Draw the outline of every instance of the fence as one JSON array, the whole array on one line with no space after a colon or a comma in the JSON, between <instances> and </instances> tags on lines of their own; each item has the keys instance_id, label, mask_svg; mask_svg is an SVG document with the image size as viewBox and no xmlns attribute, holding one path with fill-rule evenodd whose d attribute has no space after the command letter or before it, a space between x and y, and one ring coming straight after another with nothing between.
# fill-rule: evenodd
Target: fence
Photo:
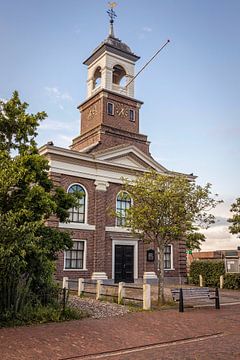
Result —
<instances>
[{"instance_id":1,"label":"fence","mask_svg":"<svg viewBox=\"0 0 240 360\"><path fill-rule=\"evenodd\" d=\"M144 284L141 286L129 285L121 281L119 284L109 284L105 283L104 284L102 280L98 280L95 282L81 278L77 279L71 280L64 276L63 281L63 288L70 289L70 284L74 284L73 289L77 290L78 296L85 294L95 295L97 300L107 297L115 298L118 304L122 304L126 301L130 301L141 302L144 310L151 310L151 288L150 284ZM136 297L136 290L140 291L141 297Z\"/></svg>"}]
</instances>

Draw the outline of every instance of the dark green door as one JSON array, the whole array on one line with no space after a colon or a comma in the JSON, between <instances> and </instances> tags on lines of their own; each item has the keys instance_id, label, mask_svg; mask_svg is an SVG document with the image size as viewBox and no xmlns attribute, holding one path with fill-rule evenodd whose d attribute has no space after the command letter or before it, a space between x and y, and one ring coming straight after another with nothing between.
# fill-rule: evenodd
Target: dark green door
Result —
<instances>
[{"instance_id":1,"label":"dark green door","mask_svg":"<svg viewBox=\"0 0 240 360\"><path fill-rule=\"evenodd\" d=\"M117 283L123 281L123 282L127 282L129 283L134 282L134 246L130 245L115 245L115 282Z\"/></svg>"}]
</instances>

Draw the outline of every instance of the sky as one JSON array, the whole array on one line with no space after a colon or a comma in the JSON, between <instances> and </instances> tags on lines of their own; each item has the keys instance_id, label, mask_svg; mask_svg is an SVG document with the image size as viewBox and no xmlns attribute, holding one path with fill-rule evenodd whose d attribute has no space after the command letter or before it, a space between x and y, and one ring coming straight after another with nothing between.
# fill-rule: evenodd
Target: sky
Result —
<instances>
[{"instance_id":1,"label":"sky","mask_svg":"<svg viewBox=\"0 0 240 360\"><path fill-rule=\"evenodd\" d=\"M165 42L169 38L169 44L135 81L135 97L144 102L140 114L140 132L147 135L151 143L150 149L153 157L167 169L197 175L197 183L203 185L210 182L214 193L218 193L224 203L215 209L217 223L206 232L207 240L202 246L202 250L233 249L240 245L240 240L229 234L226 220L230 215L229 210L230 206L240 194L240 20L240 0L234 0L127 0L119 0L116 8L115 35L130 46L133 52L141 57L136 66L137 72ZM40 125L38 140L39 147L51 139L56 146L68 147L75 136L79 135L80 117L77 106L86 99L86 89L87 69L82 63L108 34L107 1L99 0L0 0L0 33L1 37L0 58L0 97L7 100L15 89L19 91L21 99L29 103L29 112L46 111L49 117Z\"/></svg>"}]
</instances>

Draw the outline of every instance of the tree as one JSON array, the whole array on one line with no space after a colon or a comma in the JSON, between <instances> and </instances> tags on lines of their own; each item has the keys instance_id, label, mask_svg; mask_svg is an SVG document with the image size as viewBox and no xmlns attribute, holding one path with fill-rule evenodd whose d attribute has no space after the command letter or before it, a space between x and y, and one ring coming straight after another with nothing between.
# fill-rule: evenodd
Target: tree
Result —
<instances>
[{"instance_id":1,"label":"tree","mask_svg":"<svg viewBox=\"0 0 240 360\"><path fill-rule=\"evenodd\" d=\"M236 234L240 236L240 198L237 198L235 202L231 205L231 209L230 210L233 214L232 218L228 219L228 223L229 221L232 225L229 226L229 230L231 234Z\"/></svg>"},{"instance_id":2,"label":"tree","mask_svg":"<svg viewBox=\"0 0 240 360\"><path fill-rule=\"evenodd\" d=\"M40 112L34 115L26 112L28 104L20 101L19 94L15 91L9 101L0 101L0 231L0 266L2 283L24 277L31 282L31 289L35 294L47 287L51 287L55 261L57 252L68 249L73 245L70 234L66 232L61 232L56 229L47 227L44 222L53 215L62 221L68 220L68 209L76 204L76 198L72 195L68 194L61 188L54 188L53 184L48 175L49 166L47 160L39 155L35 139L40 121L44 120L47 116L45 112Z\"/></svg>"},{"instance_id":3,"label":"tree","mask_svg":"<svg viewBox=\"0 0 240 360\"><path fill-rule=\"evenodd\" d=\"M164 252L165 246L174 241L178 241L181 239L187 239L193 243L199 242L204 240L204 235L198 232L201 227L207 227L214 222L214 216L209 214L209 210L213 208L217 205L218 201L211 197L211 185L207 184L204 188L196 184L183 176L172 176L162 175L155 172L148 172L132 181L125 180L124 190L128 192L132 199L133 203L126 213L126 225L131 228L132 232L139 237L146 243L153 243L158 249L158 303L164 303Z\"/></svg>"}]
</instances>

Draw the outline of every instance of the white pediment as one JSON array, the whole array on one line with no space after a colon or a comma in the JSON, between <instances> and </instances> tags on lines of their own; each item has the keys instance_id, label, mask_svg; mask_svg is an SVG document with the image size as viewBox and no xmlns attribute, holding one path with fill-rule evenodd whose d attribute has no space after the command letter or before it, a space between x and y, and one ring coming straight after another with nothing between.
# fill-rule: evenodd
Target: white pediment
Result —
<instances>
[{"instance_id":1,"label":"white pediment","mask_svg":"<svg viewBox=\"0 0 240 360\"><path fill-rule=\"evenodd\" d=\"M161 173L166 173L169 171L157 162L150 156L144 153L133 145L126 145L122 146L116 147L102 151L100 151L94 154L96 160L100 160L106 162L110 164L117 164L122 166L126 166L128 168L145 171L146 170L153 169Z\"/></svg>"}]
</instances>

